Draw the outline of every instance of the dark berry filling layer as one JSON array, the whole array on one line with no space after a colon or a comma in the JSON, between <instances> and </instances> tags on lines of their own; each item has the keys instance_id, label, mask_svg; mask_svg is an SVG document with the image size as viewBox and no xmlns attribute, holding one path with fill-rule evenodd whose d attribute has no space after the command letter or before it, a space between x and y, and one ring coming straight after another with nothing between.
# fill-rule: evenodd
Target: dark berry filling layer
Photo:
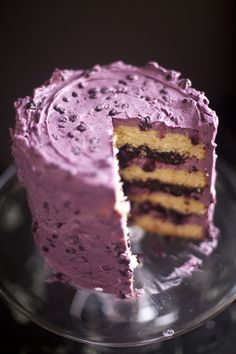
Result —
<instances>
[{"instance_id":1,"label":"dark berry filling layer","mask_svg":"<svg viewBox=\"0 0 236 354\"><path fill-rule=\"evenodd\" d=\"M135 186L141 188L145 188L152 191L161 191L177 196L185 195L186 196L192 196L193 198L192 194L199 194L203 191L202 190L201 188L190 188L185 186L169 184L160 182L161 181L150 179L146 180L148 181L135 180L129 181L123 180L123 185L124 193L127 195L129 191L130 187Z\"/></svg>"},{"instance_id":2,"label":"dark berry filling layer","mask_svg":"<svg viewBox=\"0 0 236 354\"><path fill-rule=\"evenodd\" d=\"M132 213L143 214L148 214L151 210L156 211L165 219L169 219L172 223L177 224L183 224L187 217L191 216L191 214L183 214L179 212L169 208L166 208L158 204L153 204L149 201L145 201L145 202L138 204L140 203L131 203Z\"/></svg>"},{"instance_id":3,"label":"dark berry filling layer","mask_svg":"<svg viewBox=\"0 0 236 354\"><path fill-rule=\"evenodd\" d=\"M150 159L153 166L154 164L152 162L157 161L168 164L177 165L182 164L186 161L187 157L186 157L174 152L162 152L152 149L145 145L141 145L137 147L135 147L129 144L125 144L120 148L118 153L117 155L119 162L121 168L125 168L128 164L129 161L135 158L139 157L146 158Z\"/></svg>"}]
</instances>

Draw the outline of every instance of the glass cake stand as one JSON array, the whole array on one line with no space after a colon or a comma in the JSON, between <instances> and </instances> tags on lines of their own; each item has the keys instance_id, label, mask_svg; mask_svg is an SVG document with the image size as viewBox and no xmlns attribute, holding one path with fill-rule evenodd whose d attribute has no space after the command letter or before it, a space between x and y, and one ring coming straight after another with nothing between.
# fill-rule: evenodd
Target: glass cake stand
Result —
<instances>
[{"instance_id":1,"label":"glass cake stand","mask_svg":"<svg viewBox=\"0 0 236 354\"><path fill-rule=\"evenodd\" d=\"M200 325L230 304L236 297L236 180L234 172L223 161L218 162L217 195L218 199L215 218L216 224L220 230L219 239L211 239L198 243L165 239L151 235L143 235L139 229L132 229L132 246L135 252L142 254L143 264L135 273L137 287L143 287L146 291L134 300L117 300L114 296L97 292L88 291L55 281L55 277L46 266L34 245L31 229L31 220L25 194L16 177L14 165L10 166L0 179L0 293L10 303L31 320L48 330L70 339L101 347L134 347L156 343L184 333Z\"/></svg>"}]
</instances>

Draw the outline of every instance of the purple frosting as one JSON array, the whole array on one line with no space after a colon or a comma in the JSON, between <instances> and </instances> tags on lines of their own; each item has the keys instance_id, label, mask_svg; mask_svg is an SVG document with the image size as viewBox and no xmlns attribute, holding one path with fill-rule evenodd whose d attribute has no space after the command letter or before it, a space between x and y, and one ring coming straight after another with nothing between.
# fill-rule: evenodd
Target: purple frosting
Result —
<instances>
[{"instance_id":1,"label":"purple frosting","mask_svg":"<svg viewBox=\"0 0 236 354\"><path fill-rule=\"evenodd\" d=\"M115 200L115 173L112 143L113 127L121 123L134 126L147 125L164 133L171 131L187 134L196 141L205 144L207 151L205 163L199 163L200 167L206 170L209 175L209 185L213 186L215 176L212 172L215 166L214 143L218 120L216 114L208 106L208 101L204 94L192 88L189 80L180 77L179 73L167 70L152 62L141 68L118 62L102 67L98 65L87 71L75 70L55 70L49 81L35 90L32 97L19 98L15 105L17 114L15 129L12 133L13 151L18 167L18 174L22 182L26 186L29 202L36 227L35 232L38 245L51 266L60 272L67 275L73 283L88 288L102 288L107 292L123 294L131 294L131 274L129 261L130 255L123 237L119 214L114 210ZM212 216L213 208L210 209L209 220ZM214 188L210 191L214 195Z\"/></svg>"}]
</instances>

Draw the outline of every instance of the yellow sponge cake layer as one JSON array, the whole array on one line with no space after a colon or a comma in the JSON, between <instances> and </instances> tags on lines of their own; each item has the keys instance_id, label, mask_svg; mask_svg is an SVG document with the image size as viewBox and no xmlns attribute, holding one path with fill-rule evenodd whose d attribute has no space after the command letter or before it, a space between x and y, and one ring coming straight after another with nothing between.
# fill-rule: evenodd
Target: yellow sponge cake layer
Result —
<instances>
[{"instance_id":1,"label":"yellow sponge cake layer","mask_svg":"<svg viewBox=\"0 0 236 354\"><path fill-rule=\"evenodd\" d=\"M203 238L203 226L196 224L189 224L177 225L172 223L168 221L164 221L147 215L138 216L133 219L134 223L142 228L147 231L153 233L158 233L164 236L168 236L179 237L189 239L199 240Z\"/></svg>"},{"instance_id":2,"label":"yellow sponge cake layer","mask_svg":"<svg viewBox=\"0 0 236 354\"><path fill-rule=\"evenodd\" d=\"M150 193L134 194L128 195L128 199L132 202L142 203L147 202L154 204L158 204L165 208L174 210L180 213L185 214L192 214L201 215L205 214L206 210L205 206L201 201L195 200L191 198L187 198L183 196L174 196L169 194L163 193L154 192Z\"/></svg>"},{"instance_id":3,"label":"yellow sponge cake layer","mask_svg":"<svg viewBox=\"0 0 236 354\"><path fill-rule=\"evenodd\" d=\"M157 180L163 183L177 185L185 186L191 188L199 188L203 189L207 184L207 178L205 173L201 171L190 172L186 170L175 170L166 168L156 169L154 171L148 172L143 171L139 166L135 165L130 166L125 168L120 171L122 178L127 181L131 181L135 180L144 181L144 182L151 179L153 180Z\"/></svg>"},{"instance_id":4,"label":"yellow sponge cake layer","mask_svg":"<svg viewBox=\"0 0 236 354\"><path fill-rule=\"evenodd\" d=\"M114 128L115 136L115 145L119 148L127 144L137 147L142 145L146 145L151 149L157 150L161 152L174 152L184 156L190 157L195 157L201 160L205 158L206 153L204 145L202 144L193 145L191 141L190 137L182 134L174 133L167 133L163 138L158 131L152 129L147 131L142 131L137 127L133 127L122 125L120 125Z\"/></svg>"}]
</instances>

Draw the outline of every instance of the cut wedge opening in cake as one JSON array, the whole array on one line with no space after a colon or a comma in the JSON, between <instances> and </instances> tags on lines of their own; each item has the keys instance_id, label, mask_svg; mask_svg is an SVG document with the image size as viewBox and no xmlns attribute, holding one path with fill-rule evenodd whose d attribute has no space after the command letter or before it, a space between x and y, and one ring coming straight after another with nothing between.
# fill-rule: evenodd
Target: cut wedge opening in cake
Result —
<instances>
[{"instance_id":1,"label":"cut wedge opening in cake","mask_svg":"<svg viewBox=\"0 0 236 354\"><path fill-rule=\"evenodd\" d=\"M192 130L187 131L183 129L182 133L177 129L170 129L162 123L161 128L153 127L148 117L144 119L130 119L131 126L126 120L125 125L118 119L113 119L116 156L119 162L119 173L121 180L124 194L129 201L130 205L127 215L130 225L136 225L148 232L164 236L179 237L187 239L200 240L206 236L207 230L208 208L211 201L209 197L209 175L206 162L207 158L206 146L196 138L196 132Z\"/></svg>"},{"instance_id":2,"label":"cut wedge opening in cake","mask_svg":"<svg viewBox=\"0 0 236 354\"><path fill-rule=\"evenodd\" d=\"M113 142L112 146L113 150L114 168L115 175L114 173L115 180L115 199L116 199L114 208L116 212L120 215L120 219L121 227L123 231L124 242L126 247L126 252L122 254L124 258L125 255L129 261L129 268L132 273L130 280L131 290L132 294L134 290L134 280L133 273L138 264L137 260L136 255L132 254L131 249L131 244L129 238L129 234L128 225L127 221L130 210L130 203L125 195L123 191L121 177L119 171L119 162L116 157L119 151L116 146L116 135L113 135Z\"/></svg>"}]
</instances>

